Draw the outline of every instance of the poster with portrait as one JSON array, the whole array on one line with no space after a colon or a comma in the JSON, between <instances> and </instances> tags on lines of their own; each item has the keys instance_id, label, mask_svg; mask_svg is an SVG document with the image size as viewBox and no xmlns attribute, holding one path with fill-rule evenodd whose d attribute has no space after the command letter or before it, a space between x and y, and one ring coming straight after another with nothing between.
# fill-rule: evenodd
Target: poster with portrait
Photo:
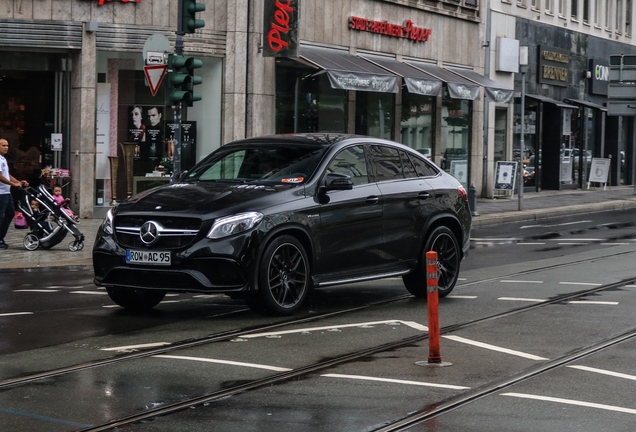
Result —
<instances>
[{"instance_id":1,"label":"poster with portrait","mask_svg":"<svg viewBox=\"0 0 636 432\"><path fill-rule=\"evenodd\" d=\"M164 147L164 133L165 123L163 120L163 106L152 106L147 108L146 112L148 123L146 130L146 142L148 157L149 160L154 161L159 161L163 159L164 155L163 151Z\"/></svg>"},{"instance_id":2,"label":"poster with portrait","mask_svg":"<svg viewBox=\"0 0 636 432\"><path fill-rule=\"evenodd\" d=\"M196 150L197 128L197 121L181 121L182 134L181 169L185 170L189 169L196 164ZM167 122L167 130L170 136L166 141L168 147L166 150L167 154L171 161L173 160L174 152L174 143L173 139L175 132L175 124L172 122Z\"/></svg>"},{"instance_id":3,"label":"poster with portrait","mask_svg":"<svg viewBox=\"0 0 636 432\"><path fill-rule=\"evenodd\" d=\"M138 143L135 149L135 160L159 162L163 159L164 155L165 122L163 120L164 106L148 106L137 105L128 107L128 141Z\"/></svg>"},{"instance_id":4,"label":"poster with portrait","mask_svg":"<svg viewBox=\"0 0 636 432\"><path fill-rule=\"evenodd\" d=\"M146 127L143 123L143 108L138 105L128 107L128 142L135 142L138 144L135 148L135 155L134 159L138 160L142 158L142 151L141 146L144 141L145 143L146 135Z\"/></svg>"}]
</instances>

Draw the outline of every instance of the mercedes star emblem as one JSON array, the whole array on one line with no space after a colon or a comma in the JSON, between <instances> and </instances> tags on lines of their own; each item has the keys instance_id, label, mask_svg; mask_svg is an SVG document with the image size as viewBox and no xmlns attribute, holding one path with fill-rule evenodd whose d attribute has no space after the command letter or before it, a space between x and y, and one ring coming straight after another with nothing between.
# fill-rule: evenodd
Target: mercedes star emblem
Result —
<instances>
[{"instance_id":1,"label":"mercedes star emblem","mask_svg":"<svg viewBox=\"0 0 636 432\"><path fill-rule=\"evenodd\" d=\"M140 230L140 238L143 243L147 245L150 245L157 241L160 236L160 228L159 224L153 221L146 221L142 226Z\"/></svg>"}]
</instances>

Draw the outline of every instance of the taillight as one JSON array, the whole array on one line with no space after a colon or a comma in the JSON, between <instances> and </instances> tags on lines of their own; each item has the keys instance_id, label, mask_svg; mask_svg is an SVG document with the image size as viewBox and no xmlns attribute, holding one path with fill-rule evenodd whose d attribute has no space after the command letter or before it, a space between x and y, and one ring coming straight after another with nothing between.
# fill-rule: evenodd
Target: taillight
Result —
<instances>
[{"instance_id":1,"label":"taillight","mask_svg":"<svg viewBox=\"0 0 636 432\"><path fill-rule=\"evenodd\" d=\"M463 186L459 186L458 189L459 194L463 197L464 200L468 201L468 196L466 190Z\"/></svg>"}]
</instances>

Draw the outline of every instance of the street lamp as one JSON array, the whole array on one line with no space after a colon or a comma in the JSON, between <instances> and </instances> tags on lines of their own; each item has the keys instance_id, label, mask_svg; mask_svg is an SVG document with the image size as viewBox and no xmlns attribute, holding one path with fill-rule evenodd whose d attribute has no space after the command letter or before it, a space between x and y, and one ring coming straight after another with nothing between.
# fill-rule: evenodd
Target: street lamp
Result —
<instances>
[{"instance_id":1,"label":"street lamp","mask_svg":"<svg viewBox=\"0 0 636 432\"><path fill-rule=\"evenodd\" d=\"M524 188L523 179L523 154L525 147L525 139L524 141L525 127L524 123L525 117L525 75L528 69L528 46L521 46L519 49L519 69L522 75L521 94L521 119L520 124L521 128L520 133L520 151L519 170L518 168L519 176L518 210L523 211L523 186Z\"/></svg>"}]
</instances>

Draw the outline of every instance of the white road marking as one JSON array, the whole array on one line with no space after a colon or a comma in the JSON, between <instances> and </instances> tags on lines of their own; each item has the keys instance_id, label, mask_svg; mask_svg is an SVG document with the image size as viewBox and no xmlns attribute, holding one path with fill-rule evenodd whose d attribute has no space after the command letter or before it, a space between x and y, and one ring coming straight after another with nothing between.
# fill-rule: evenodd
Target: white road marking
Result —
<instances>
[{"instance_id":1,"label":"white road marking","mask_svg":"<svg viewBox=\"0 0 636 432\"><path fill-rule=\"evenodd\" d=\"M169 297L175 297L180 295L181 294L176 294L172 293L174 294L167 294L164 296Z\"/></svg>"},{"instance_id":2,"label":"white road marking","mask_svg":"<svg viewBox=\"0 0 636 432\"><path fill-rule=\"evenodd\" d=\"M584 366L572 365L574 366L566 366L570 368L602 374L636 381L636 375L630 375L611 371L602 369L600 369Z\"/></svg>"},{"instance_id":3,"label":"white road marking","mask_svg":"<svg viewBox=\"0 0 636 432\"><path fill-rule=\"evenodd\" d=\"M618 302L598 301L570 301L569 304L585 304L604 305L617 305L620 303Z\"/></svg>"},{"instance_id":4,"label":"white road marking","mask_svg":"<svg viewBox=\"0 0 636 432\"><path fill-rule=\"evenodd\" d=\"M587 402L568 399L557 398L551 397L534 395L518 393L505 393L501 396L508 396L527 399L531 399L579 406L602 409L612 411L614 411L632 414L636 414L636 409L625 408L621 407L614 406Z\"/></svg>"},{"instance_id":5,"label":"white road marking","mask_svg":"<svg viewBox=\"0 0 636 432\"><path fill-rule=\"evenodd\" d=\"M468 279L466 278L459 278L458 276L457 280L460 281L465 281Z\"/></svg>"},{"instance_id":6,"label":"white road marking","mask_svg":"<svg viewBox=\"0 0 636 432\"><path fill-rule=\"evenodd\" d=\"M507 241L520 241L524 239L522 238L512 237L514 238L471 238L471 241L484 241L488 242Z\"/></svg>"},{"instance_id":7,"label":"white road marking","mask_svg":"<svg viewBox=\"0 0 636 432\"><path fill-rule=\"evenodd\" d=\"M568 241L581 242L600 241L604 240L606 239L590 238L570 238L572 239L568 239ZM564 239L552 239L552 241L561 241Z\"/></svg>"},{"instance_id":8,"label":"white road marking","mask_svg":"<svg viewBox=\"0 0 636 432\"><path fill-rule=\"evenodd\" d=\"M117 305L105 305L101 307L106 308L118 308L122 306Z\"/></svg>"},{"instance_id":9,"label":"white road marking","mask_svg":"<svg viewBox=\"0 0 636 432\"><path fill-rule=\"evenodd\" d=\"M586 221L578 221L566 223L557 224L549 225L538 225L522 226L521 229L529 228L544 227L549 227L564 226L576 224L586 223L593 222L589 220L584 220Z\"/></svg>"},{"instance_id":10,"label":"white road marking","mask_svg":"<svg viewBox=\"0 0 636 432\"><path fill-rule=\"evenodd\" d=\"M474 299L478 298L477 296L473 296L457 295L447 295L446 298L457 299Z\"/></svg>"},{"instance_id":11,"label":"white road marking","mask_svg":"<svg viewBox=\"0 0 636 432\"><path fill-rule=\"evenodd\" d=\"M214 294L210 295L198 295L192 296L195 298L208 298L219 297L224 296L221 294Z\"/></svg>"},{"instance_id":12,"label":"white road marking","mask_svg":"<svg viewBox=\"0 0 636 432\"><path fill-rule=\"evenodd\" d=\"M600 245L614 246L615 245L626 245L630 243L620 243L616 242L618 243L600 243Z\"/></svg>"},{"instance_id":13,"label":"white road marking","mask_svg":"<svg viewBox=\"0 0 636 432\"><path fill-rule=\"evenodd\" d=\"M23 289L19 290L14 290L14 292L33 292L46 293L59 292L59 290L51 289Z\"/></svg>"},{"instance_id":14,"label":"white road marking","mask_svg":"<svg viewBox=\"0 0 636 432\"><path fill-rule=\"evenodd\" d=\"M26 315L30 315L35 314L32 312L18 312L14 313L6 313L0 314L0 317L5 316L9 316Z\"/></svg>"},{"instance_id":15,"label":"white road marking","mask_svg":"<svg viewBox=\"0 0 636 432\"><path fill-rule=\"evenodd\" d=\"M533 360L549 360L542 357L505 348L472 340L457 336L449 335L451 336L443 336L444 338L471 345L491 350L509 354Z\"/></svg>"},{"instance_id":16,"label":"white road marking","mask_svg":"<svg viewBox=\"0 0 636 432\"><path fill-rule=\"evenodd\" d=\"M353 324L335 325L319 327L307 328L283 331L263 333L244 335L238 336L241 338L253 338L264 337L274 335L281 335L317 331L346 328L368 326L380 324L387 324L400 323L421 331L428 331L428 327L412 321L390 320L380 321L359 323Z\"/></svg>"},{"instance_id":17,"label":"white road marking","mask_svg":"<svg viewBox=\"0 0 636 432\"><path fill-rule=\"evenodd\" d=\"M421 386L442 388L451 389L470 389L470 387L451 385L432 383L404 380L381 378L372 377L366 376L352 375L338 374L324 374L320 376L326 377L337 378L353 379L371 381L375 381L392 383L412 385Z\"/></svg>"},{"instance_id":18,"label":"white road marking","mask_svg":"<svg viewBox=\"0 0 636 432\"><path fill-rule=\"evenodd\" d=\"M498 282L505 283L520 283L537 284L541 284L544 282L542 281L538 281L520 280L501 280Z\"/></svg>"},{"instance_id":19,"label":"white road marking","mask_svg":"<svg viewBox=\"0 0 636 432\"><path fill-rule=\"evenodd\" d=\"M105 292L89 291L71 291L70 293L78 294L97 295L107 295L109 294Z\"/></svg>"},{"instance_id":20,"label":"white road marking","mask_svg":"<svg viewBox=\"0 0 636 432\"><path fill-rule=\"evenodd\" d=\"M195 357L182 356L162 355L157 355L152 357L182 360L187 360L205 362L230 365L247 367L270 370L283 372L287 371L291 371L292 369L266 365L238 362L205 358Z\"/></svg>"},{"instance_id":21,"label":"white road marking","mask_svg":"<svg viewBox=\"0 0 636 432\"><path fill-rule=\"evenodd\" d=\"M516 244L519 245L544 245L547 243L538 243L524 242L520 242Z\"/></svg>"},{"instance_id":22,"label":"white road marking","mask_svg":"<svg viewBox=\"0 0 636 432\"><path fill-rule=\"evenodd\" d=\"M562 243L557 243L557 245L586 245L589 243L582 243L566 242L560 242Z\"/></svg>"},{"instance_id":23,"label":"white road marking","mask_svg":"<svg viewBox=\"0 0 636 432\"><path fill-rule=\"evenodd\" d=\"M564 285L574 285L591 286L600 286L603 284L593 283L574 282L559 282L559 284Z\"/></svg>"},{"instance_id":24,"label":"white road marking","mask_svg":"<svg viewBox=\"0 0 636 432\"><path fill-rule=\"evenodd\" d=\"M499 300L508 301L517 301L536 302L544 302L547 300L543 299L521 298L507 297L501 297L497 299Z\"/></svg>"},{"instance_id":25,"label":"white road marking","mask_svg":"<svg viewBox=\"0 0 636 432\"><path fill-rule=\"evenodd\" d=\"M135 345L105 348L100 349L100 350L107 351L121 351L135 349L143 348L156 347L169 345L172 343L166 342L159 342L155 343L152 343Z\"/></svg>"},{"instance_id":26,"label":"white road marking","mask_svg":"<svg viewBox=\"0 0 636 432\"><path fill-rule=\"evenodd\" d=\"M626 288L636 288L636 285L625 285Z\"/></svg>"}]
</instances>

